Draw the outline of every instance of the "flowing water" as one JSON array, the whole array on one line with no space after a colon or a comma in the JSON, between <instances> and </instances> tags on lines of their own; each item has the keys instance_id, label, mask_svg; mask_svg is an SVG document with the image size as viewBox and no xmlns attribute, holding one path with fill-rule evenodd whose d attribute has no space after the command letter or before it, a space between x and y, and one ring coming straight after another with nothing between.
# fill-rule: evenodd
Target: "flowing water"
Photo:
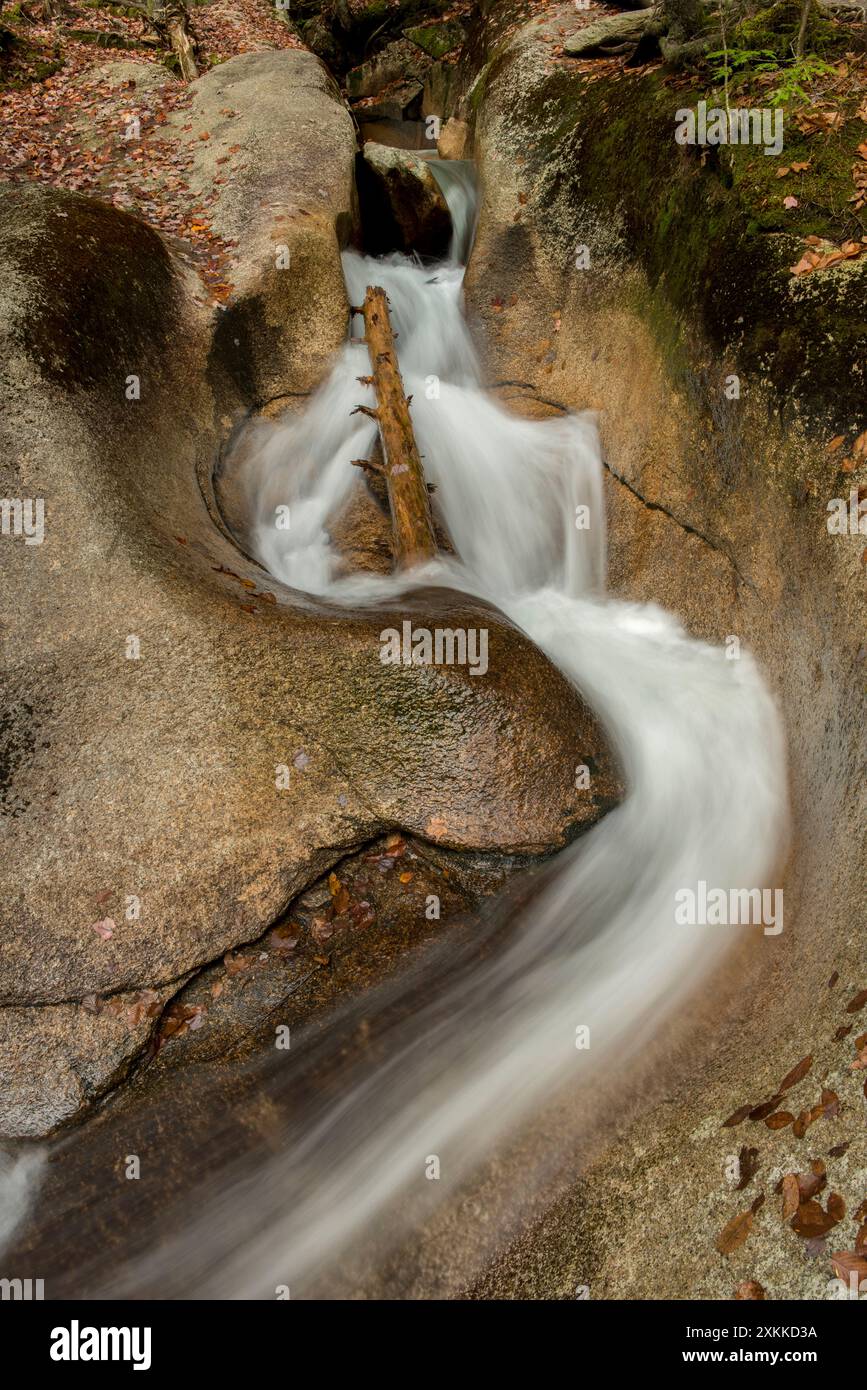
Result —
<instances>
[{"instance_id":1,"label":"flowing water","mask_svg":"<svg viewBox=\"0 0 867 1390\"><path fill-rule=\"evenodd\" d=\"M302 416L270 432L250 467L250 506L258 558L291 587L356 607L394 598L422 581L491 600L528 634L583 694L605 729L623 769L628 794L620 806L552 862L531 905L482 957L433 957L421 996L390 1025L377 1061L346 1060L337 1084L310 1098L301 1118L286 1120L277 1152L220 1166L217 1142L201 1162L202 1203L192 1216L176 1211L158 1246L143 1237L135 1256L110 1274L96 1265L87 1290L230 1297L271 1297L282 1284L302 1295L368 1233L422 1218L404 1197L436 1154L444 1177L425 1192L443 1198L507 1135L540 1111L564 1086L629 1053L689 996L740 933L762 928L675 924L675 893L685 887L759 888L770 884L785 844L786 804L783 740L776 708L749 653L730 661L724 651L687 637L674 617L655 607L605 597L604 505L599 445L593 418L574 414L529 423L509 414L483 389L462 310L462 257L469 242L474 207L470 171L458 164L439 172L456 218L453 257L433 268L397 254L377 261L347 252L344 267L351 303L361 304L367 284L384 284L390 300L402 370L424 466L455 551L408 578L345 574L326 529L359 477L348 461L368 455L376 425L351 411L360 400L374 401L356 381L366 368L363 347L347 344L328 379ZM397 978L364 1000L365 1015L387 1015L410 985ZM290 1084L263 1062L262 1086L276 1090ZM291 529L274 527L275 507L290 503ZM316 1048L339 1050L340 1028L322 1034ZM589 1028L590 1049L576 1050L578 1027ZM575 527L578 507L588 508L589 528Z\"/></svg>"}]
</instances>

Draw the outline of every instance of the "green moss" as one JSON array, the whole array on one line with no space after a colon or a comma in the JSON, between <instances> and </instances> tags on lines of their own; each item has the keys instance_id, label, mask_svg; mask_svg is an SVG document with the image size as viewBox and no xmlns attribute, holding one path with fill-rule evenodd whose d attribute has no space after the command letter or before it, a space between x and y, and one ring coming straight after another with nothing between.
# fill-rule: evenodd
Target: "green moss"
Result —
<instances>
[{"instance_id":1,"label":"green moss","mask_svg":"<svg viewBox=\"0 0 867 1390\"><path fill-rule=\"evenodd\" d=\"M676 109L693 105L704 93L669 89L657 73L625 80L619 75L589 83L568 70L559 70L518 104L514 119L530 130L540 106L548 118L545 137L533 155L543 214L562 219L564 206L573 207L575 232L586 225L617 227L630 255L643 264L652 292L668 311L654 310L655 325L671 350L684 322L698 323L719 359L737 357L740 372L767 380L782 406L793 396L813 416L858 419L863 412L863 383L851 364L861 361L867 321L867 263L849 282L849 294L841 293L840 272L817 276L808 289L793 281L790 267L800 255L801 237L814 233L837 242L865 234L851 203L851 168L864 123L851 121L833 138L803 136L789 118L781 157L768 157L756 146L682 146L674 140ZM809 163L808 171L779 178L777 171L798 162ZM792 193L799 206L787 211L782 200Z\"/></svg>"},{"instance_id":2,"label":"green moss","mask_svg":"<svg viewBox=\"0 0 867 1390\"><path fill-rule=\"evenodd\" d=\"M772 52L784 60L793 56L801 22L801 0L779 0L776 4L758 11L755 15L744 19L734 28L731 44L747 50L764 50ZM836 31L833 24L823 18L818 6L815 2L811 8L805 38L805 52L820 51L835 40Z\"/></svg>"},{"instance_id":3,"label":"green moss","mask_svg":"<svg viewBox=\"0 0 867 1390\"><path fill-rule=\"evenodd\" d=\"M438 59L457 48L459 48L466 38L466 31L458 21L445 21L445 22L409 28L404 30L404 35L433 58Z\"/></svg>"}]
</instances>

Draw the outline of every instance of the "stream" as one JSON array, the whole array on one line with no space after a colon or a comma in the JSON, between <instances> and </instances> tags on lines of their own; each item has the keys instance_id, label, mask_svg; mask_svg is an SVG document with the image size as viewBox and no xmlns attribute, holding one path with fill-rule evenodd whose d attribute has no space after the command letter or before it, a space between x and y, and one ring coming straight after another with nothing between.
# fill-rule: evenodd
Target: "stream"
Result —
<instances>
[{"instance_id":1,"label":"stream","mask_svg":"<svg viewBox=\"0 0 867 1390\"><path fill-rule=\"evenodd\" d=\"M357 608L394 600L421 583L475 595L503 610L573 683L599 719L622 766L627 793L621 805L546 865L530 904L483 924L490 950L429 952L423 984L411 969L364 997L363 1017L380 1019L379 1046L361 1053L346 1046L363 1005L347 1005L289 1070L270 1057L258 1061L256 1082L275 1104L329 1058L330 1084L309 1086L302 1107L279 1107L279 1139L268 1153L220 1149L232 1116L215 1115L213 1145L190 1162L195 1199L174 1200L108 1264L88 1239L106 1195L78 1211L70 1198L65 1239L82 1246L77 1285L83 1295L269 1299L287 1285L294 1297L328 1289L328 1272L370 1239L396 1248L506 1140L562 1092L636 1052L717 967L735 939L762 926L677 925L674 895L703 881L713 887L753 889L771 885L787 840L784 738L774 702L753 660L692 639L662 608L606 597L603 471L595 420L579 414L528 422L509 413L484 389L462 307L462 279L476 211L471 167L435 165L453 213L456 237L448 260L434 267L397 254L375 260L347 251L343 264L351 303L360 304L369 283L386 287L424 469L455 551L410 576L346 575L326 530L359 476L347 463L369 455L377 426L351 410L374 396L356 380L366 369L365 349L349 342L305 412L271 431L249 467L249 505L258 560L289 587ZM23 1210L21 1166L5 1180ZM274 527L274 509L290 504L291 528ZM39 1220L38 1174L34 1158L30 1201ZM62 1148L85 1142L86 1129L57 1141ZM590 1047L576 1047L576 1030L587 1029ZM424 1180L433 1157L440 1180Z\"/></svg>"}]
</instances>

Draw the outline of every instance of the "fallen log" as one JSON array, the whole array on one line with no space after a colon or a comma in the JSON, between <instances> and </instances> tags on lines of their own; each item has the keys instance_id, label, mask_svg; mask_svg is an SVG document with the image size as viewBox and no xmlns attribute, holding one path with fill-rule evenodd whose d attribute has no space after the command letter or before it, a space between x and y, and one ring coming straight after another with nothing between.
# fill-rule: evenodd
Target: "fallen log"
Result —
<instances>
[{"instance_id":1,"label":"fallen log","mask_svg":"<svg viewBox=\"0 0 867 1390\"><path fill-rule=\"evenodd\" d=\"M368 286L363 307L353 311L364 315L365 335L373 376L358 379L375 387L377 409L358 405L357 411L377 420L382 447L383 463L379 464L366 460L353 460L354 464L384 474L392 522L394 556L397 569L407 569L432 559L438 553L427 487L398 363L390 321L385 290L380 287Z\"/></svg>"}]
</instances>

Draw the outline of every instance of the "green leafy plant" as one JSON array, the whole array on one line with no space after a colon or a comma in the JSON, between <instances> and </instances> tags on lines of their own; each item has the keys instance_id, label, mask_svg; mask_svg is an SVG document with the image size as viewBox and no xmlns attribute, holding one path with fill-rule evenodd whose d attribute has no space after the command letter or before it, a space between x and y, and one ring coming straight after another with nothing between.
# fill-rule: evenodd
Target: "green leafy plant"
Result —
<instances>
[{"instance_id":1,"label":"green leafy plant","mask_svg":"<svg viewBox=\"0 0 867 1390\"><path fill-rule=\"evenodd\" d=\"M729 48L713 51L706 56L713 65L711 72L714 82L723 81L727 86L732 77L771 73L780 74L780 81L768 94L766 99L772 107L784 106L794 100L807 101L809 97L806 88L819 78L834 75L834 67L813 53L783 62L772 50Z\"/></svg>"},{"instance_id":2,"label":"green leafy plant","mask_svg":"<svg viewBox=\"0 0 867 1390\"><path fill-rule=\"evenodd\" d=\"M712 70L712 76L715 81L726 80L749 69L754 72L776 71L779 66L779 61L773 51L768 49L743 49L735 47L713 51L707 55L709 61L716 64Z\"/></svg>"},{"instance_id":3,"label":"green leafy plant","mask_svg":"<svg viewBox=\"0 0 867 1390\"><path fill-rule=\"evenodd\" d=\"M805 55L793 60L792 63L781 69L782 81L769 93L768 100L772 106L783 106L794 100L806 101L810 98L805 88L823 76L829 76L835 73L834 67L815 55Z\"/></svg>"}]
</instances>

